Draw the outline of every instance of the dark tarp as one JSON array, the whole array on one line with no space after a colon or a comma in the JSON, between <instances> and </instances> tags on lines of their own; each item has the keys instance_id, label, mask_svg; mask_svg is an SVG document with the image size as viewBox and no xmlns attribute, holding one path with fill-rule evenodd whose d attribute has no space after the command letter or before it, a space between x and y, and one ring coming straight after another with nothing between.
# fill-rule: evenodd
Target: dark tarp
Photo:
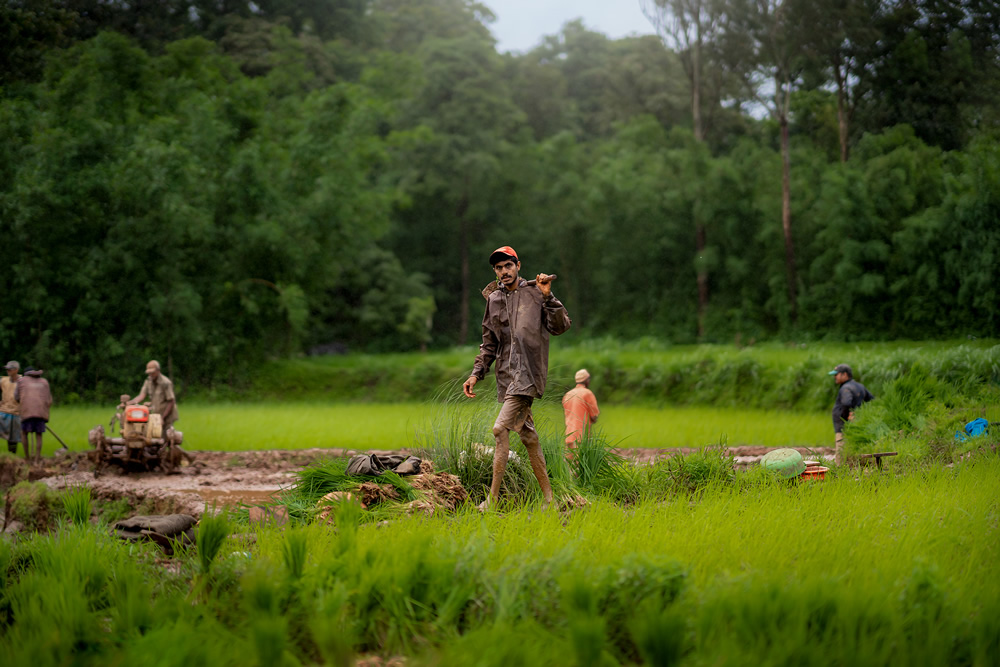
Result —
<instances>
[{"instance_id":1,"label":"dark tarp","mask_svg":"<svg viewBox=\"0 0 1000 667\"><path fill-rule=\"evenodd\" d=\"M421 459L411 456L380 454L371 454L369 455L356 455L350 459L346 472L348 476L376 476L387 471L394 472L402 476L407 475L415 475L420 473Z\"/></svg>"}]
</instances>

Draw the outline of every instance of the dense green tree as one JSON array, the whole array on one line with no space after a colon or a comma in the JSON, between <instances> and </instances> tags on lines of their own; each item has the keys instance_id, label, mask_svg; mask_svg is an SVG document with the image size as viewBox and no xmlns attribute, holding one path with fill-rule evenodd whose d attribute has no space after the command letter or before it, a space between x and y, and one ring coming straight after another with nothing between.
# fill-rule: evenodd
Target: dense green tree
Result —
<instances>
[{"instance_id":1,"label":"dense green tree","mask_svg":"<svg viewBox=\"0 0 1000 667\"><path fill-rule=\"evenodd\" d=\"M502 75L502 63L491 42L471 33L458 39L431 39L423 44L418 54L423 65L421 85L415 96L401 107L399 126L403 129L421 129L424 133L398 153L402 185L408 196L409 210L404 213L404 226L396 233L396 251L438 265L433 271L445 317L454 317L459 343L469 339L471 308L482 286L471 275L472 247L496 233L487 234L496 213L503 206L497 198L503 196L502 157L523 130L523 117L515 105ZM457 313L448 304L457 304Z\"/></svg>"},{"instance_id":2,"label":"dense green tree","mask_svg":"<svg viewBox=\"0 0 1000 667\"><path fill-rule=\"evenodd\" d=\"M878 28L872 18L879 10L879 0L796 0L791 4L792 22L801 38L802 56L804 60L804 87L818 91L832 82L835 92L840 162L846 162L849 154L850 127L855 105L853 84L864 70L865 56L880 37Z\"/></svg>"},{"instance_id":3,"label":"dense green tree","mask_svg":"<svg viewBox=\"0 0 1000 667\"><path fill-rule=\"evenodd\" d=\"M731 0L726 4L721 49L722 57L732 72L742 80L745 98L761 106L778 125L782 163L781 178L782 189L781 220L785 252L785 265L787 277L788 311L794 323L797 314L798 271L792 225L791 180L789 125L792 92L799 83L804 63L801 35L795 31L795 14L792 0Z\"/></svg>"},{"instance_id":4,"label":"dense green tree","mask_svg":"<svg viewBox=\"0 0 1000 667\"><path fill-rule=\"evenodd\" d=\"M372 176L386 158L377 130L386 105L362 88L345 83L304 94L296 86L280 101L272 95L285 87L269 78L248 80L206 40L174 42L163 57L153 59L121 37L106 33L71 51L51 75L29 117L22 102L3 106L5 149L13 165L0 200L4 237L20 250L15 279L2 294L3 343L42 364L77 370L70 380L95 386L105 378L117 378L148 356L188 360L183 378L207 379L268 355L287 354L331 336L345 343L372 344L372 329L383 331L381 343L418 347L427 332L418 325L433 308L423 277L404 274L399 261L376 245L388 230L392 190L372 184ZM369 302L383 307L354 307Z\"/></svg>"},{"instance_id":5,"label":"dense green tree","mask_svg":"<svg viewBox=\"0 0 1000 667\"><path fill-rule=\"evenodd\" d=\"M890 1L886 0L869 16L879 36L861 55L856 94L860 129L874 133L900 123L910 124L918 136L926 142L947 149L959 148L969 140L974 129L985 121L995 124L996 117L992 110L997 105L1000 80L1000 13L992 0L908 0Z\"/></svg>"},{"instance_id":6,"label":"dense green tree","mask_svg":"<svg viewBox=\"0 0 1000 667\"><path fill-rule=\"evenodd\" d=\"M1000 238L994 101L997 93L994 17L985 3L911 2L729 0L710 50L700 124L693 118L691 43L644 36L613 40L574 21L527 53L499 55L488 29L490 10L469 0L333 0L308 4L158 3L150 7L81 1L16 0L0 8L5 64L0 100L0 235L8 251L5 288L0 293L0 350L46 368L59 386L107 396L131 385L145 360L157 356L181 384L237 383L263 357L297 355L313 347L401 350L476 341L489 251L509 242L522 253L523 273L551 272L575 322L572 335L664 336L677 341L746 341L768 337L887 338L994 334L999 316L995 280Z\"/></svg>"}]
</instances>

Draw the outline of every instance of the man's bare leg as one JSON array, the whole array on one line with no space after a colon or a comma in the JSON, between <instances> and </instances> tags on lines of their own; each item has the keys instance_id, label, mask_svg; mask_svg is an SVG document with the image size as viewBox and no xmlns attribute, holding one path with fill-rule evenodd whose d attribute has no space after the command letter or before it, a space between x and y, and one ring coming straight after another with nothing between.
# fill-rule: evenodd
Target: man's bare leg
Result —
<instances>
[{"instance_id":1,"label":"man's bare leg","mask_svg":"<svg viewBox=\"0 0 1000 667\"><path fill-rule=\"evenodd\" d=\"M26 462L31 463L31 451L30 438L31 434L27 432L22 430L22 442L24 449L25 458Z\"/></svg>"},{"instance_id":2,"label":"man's bare leg","mask_svg":"<svg viewBox=\"0 0 1000 667\"><path fill-rule=\"evenodd\" d=\"M547 473L546 464L537 434L531 432L530 434L526 433L521 433L522 441L528 453L530 463L535 476L542 490L544 499L544 507L548 507L553 502L553 494L550 482Z\"/></svg>"},{"instance_id":3,"label":"man's bare leg","mask_svg":"<svg viewBox=\"0 0 1000 667\"><path fill-rule=\"evenodd\" d=\"M495 441L495 448L493 466L493 473L489 499L480 505L480 509L485 509L491 505L495 505L498 497L504 474L507 466L509 454L509 433L506 428L499 426L494 426L493 430Z\"/></svg>"},{"instance_id":4,"label":"man's bare leg","mask_svg":"<svg viewBox=\"0 0 1000 667\"><path fill-rule=\"evenodd\" d=\"M42 442L43 436L41 433L36 433L36 442L34 458L35 464L40 467L41 464Z\"/></svg>"}]
</instances>

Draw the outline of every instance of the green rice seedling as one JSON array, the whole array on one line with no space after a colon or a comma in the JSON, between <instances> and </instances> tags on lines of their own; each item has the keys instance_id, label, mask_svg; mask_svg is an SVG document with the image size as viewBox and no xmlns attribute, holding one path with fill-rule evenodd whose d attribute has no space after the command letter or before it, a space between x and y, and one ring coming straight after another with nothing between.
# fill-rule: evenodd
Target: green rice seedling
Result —
<instances>
[{"instance_id":1,"label":"green rice seedling","mask_svg":"<svg viewBox=\"0 0 1000 667\"><path fill-rule=\"evenodd\" d=\"M0 661L4 664L67 664L75 659L84 662L97 657L108 647L107 633L102 621L114 600L109 591L109 583L115 574L129 568L128 553L112 537L87 527L70 527L53 536L34 535L17 546L21 554L12 570L7 571L8 582L5 590L0 591L1 605L15 622L9 633L0 633ZM138 547L136 553L147 553L146 548Z\"/></svg>"},{"instance_id":2,"label":"green rice seedling","mask_svg":"<svg viewBox=\"0 0 1000 667\"><path fill-rule=\"evenodd\" d=\"M540 512L534 508L482 515L470 508L446 517L403 517L379 526L338 517L335 529L317 523L293 529L307 544L308 557L294 588L273 573L286 566L287 529L258 526L253 558L218 556L212 566L212 584L194 603L185 593L191 559L179 558L180 574L158 564L151 546L121 543L90 526L65 528L58 535L30 537L10 547L0 599L0 663L5 664L158 664L346 663L361 654L402 655L415 664L564 664L578 662L673 664L993 664L1000 642L1000 562L995 558L997 505L994 480L1000 473L1000 456L985 450L950 467L935 461L909 464L903 474L845 469L819 483L785 483L740 472L735 483L709 483L694 494L622 505L600 496L584 512Z\"/></svg>"},{"instance_id":3,"label":"green rice seedling","mask_svg":"<svg viewBox=\"0 0 1000 667\"><path fill-rule=\"evenodd\" d=\"M330 589L321 588L316 591L313 602L313 612L309 617L309 626L312 641L316 646L324 662L335 667L352 667L356 661L357 634L348 601L349 595L344 584L336 584Z\"/></svg>"},{"instance_id":4,"label":"green rice seedling","mask_svg":"<svg viewBox=\"0 0 1000 667\"><path fill-rule=\"evenodd\" d=\"M172 612L159 618L157 626L142 635L124 642L115 656L123 665L141 665L153 667L181 667L187 665L209 665L219 667L255 664L257 656L252 647L247 626L229 627L210 614L185 614L181 612ZM183 606L191 608L189 603Z\"/></svg>"},{"instance_id":5,"label":"green rice seedling","mask_svg":"<svg viewBox=\"0 0 1000 667\"><path fill-rule=\"evenodd\" d=\"M116 570L109 583L109 607L116 634L123 637L142 635L156 626L157 622L154 610L152 590L150 586L136 569L127 567Z\"/></svg>"},{"instance_id":6,"label":"green rice seedling","mask_svg":"<svg viewBox=\"0 0 1000 667\"><path fill-rule=\"evenodd\" d=\"M196 538L198 560L202 574L207 575L210 571L213 563L216 559L229 533L229 522L227 516L223 513L215 514L207 509L198 524L197 539Z\"/></svg>"},{"instance_id":7,"label":"green rice seedling","mask_svg":"<svg viewBox=\"0 0 1000 667\"><path fill-rule=\"evenodd\" d=\"M331 491L346 491L354 489L363 481L370 480L392 485L405 500L412 500L416 497L411 485L393 471L386 471L376 476L350 476L345 473L350 459L342 457L318 462L307 466L296 472L297 480L290 489L292 495L300 495L310 501L314 502Z\"/></svg>"},{"instance_id":8,"label":"green rice seedling","mask_svg":"<svg viewBox=\"0 0 1000 667\"><path fill-rule=\"evenodd\" d=\"M332 491L346 490L355 486L357 482L346 474L346 470L349 460L345 457L330 459L320 460L295 472L296 481L291 488L294 492L307 498L314 502L324 495Z\"/></svg>"},{"instance_id":9,"label":"green rice seedling","mask_svg":"<svg viewBox=\"0 0 1000 667\"><path fill-rule=\"evenodd\" d=\"M687 646L687 628L686 619L681 608L673 605L663 606L653 601L646 601L636 607L631 617L629 628L631 638L640 657L645 664L666 666L679 664Z\"/></svg>"},{"instance_id":10,"label":"green rice seedling","mask_svg":"<svg viewBox=\"0 0 1000 667\"><path fill-rule=\"evenodd\" d=\"M318 501L325 495L334 491L356 492L360 484L366 481L374 481L381 485L390 485L404 503L417 499L417 493L407 481L395 473L388 471L376 476L350 476L345 473L350 459L342 458L321 460L307 466L296 472L296 481L280 495L278 502L286 508L291 518L300 524L310 522L323 508L317 506ZM375 521L383 520L390 509L378 506L364 515L366 520ZM342 505L350 503L338 503Z\"/></svg>"},{"instance_id":11,"label":"green rice seedling","mask_svg":"<svg viewBox=\"0 0 1000 667\"><path fill-rule=\"evenodd\" d=\"M284 542L282 546L282 555L286 571L293 583L297 581L302 577L308 553L308 542L306 536L303 532L295 530L291 530L286 533Z\"/></svg>"},{"instance_id":12,"label":"green rice seedling","mask_svg":"<svg viewBox=\"0 0 1000 667\"><path fill-rule=\"evenodd\" d=\"M723 437L719 442L693 454L673 456L655 464L648 470L654 492L660 495L671 490L675 492L694 493L715 484L730 485L736 481L733 457L727 453L727 446Z\"/></svg>"},{"instance_id":13,"label":"green rice seedling","mask_svg":"<svg viewBox=\"0 0 1000 667\"><path fill-rule=\"evenodd\" d=\"M448 644L430 647L421 658L420 664L448 666L473 665L480 667L507 667L511 665L524 665L555 666L569 664L569 656L575 655L575 649L563 632L555 632L532 619L527 619L514 623L501 623L477 628L465 633Z\"/></svg>"},{"instance_id":14,"label":"green rice seedling","mask_svg":"<svg viewBox=\"0 0 1000 667\"><path fill-rule=\"evenodd\" d=\"M565 598L562 607L565 611L568 635L575 659L574 663L583 667L596 667L605 663L606 629L606 619L598 611L597 595L594 590L593 584L580 576L572 576L564 579L561 586Z\"/></svg>"},{"instance_id":15,"label":"green rice seedling","mask_svg":"<svg viewBox=\"0 0 1000 667\"><path fill-rule=\"evenodd\" d=\"M92 613L90 602L84 589L51 574L29 572L21 577L9 590L5 601L16 624L2 638L0 657L5 665L30 664L46 665L67 664L73 660L87 662L100 654L107 641L106 633L102 629L97 615Z\"/></svg>"},{"instance_id":16,"label":"green rice seedling","mask_svg":"<svg viewBox=\"0 0 1000 667\"><path fill-rule=\"evenodd\" d=\"M69 489L62 494L62 501L64 510L67 515L74 524L80 526L88 523L91 515L91 496L89 487L81 485L75 488Z\"/></svg>"},{"instance_id":17,"label":"green rice seedling","mask_svg":"<svg viewBox=\"0 0 1000 667\"><path fill-rule=\"evenodd\" d=\"M257 665L281 665L285 663L289 636L289 616L284 613L286 602L291 594L282 582L274 578L268 568L258 566L242 578L243 598L243 614Z\"/></svg>"},{"instance_id":18,"label":"green rice seedling","mask_svg":"<svg viewBox=\"0 0 1000 667\"><path fill-rule=\"evenodd\" d=\"M598 582L601 593L599 605L601 615L606 621L608 639L621 661L635 662L638 658L637 648L629 629L637 609L664 609L670 607L680 595L686 586L686 572L681 564L668 557L643 553L632 553L624 556L620 563L593 568L587 578Z\"/></svg>"},{"instance_id":19,"label":"green rice seedling","mask_svg":"<svg viewBox=\"0 0 1000 667\"><path fill-rule=\"evenodd\" d=\"M633 465L615 451L615 446L606 439L602 431L594 430L577 443L570 466L574 476L575 483L582 489L594 494L603 495L621 502L633 502L640 496L641 476Z\"/></svg>"}]
</instances>

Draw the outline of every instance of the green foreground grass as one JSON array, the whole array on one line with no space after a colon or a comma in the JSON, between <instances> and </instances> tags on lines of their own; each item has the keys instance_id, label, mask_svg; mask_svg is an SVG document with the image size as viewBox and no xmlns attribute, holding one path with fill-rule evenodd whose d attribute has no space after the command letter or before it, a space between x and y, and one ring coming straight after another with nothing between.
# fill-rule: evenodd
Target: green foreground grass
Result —
<instances>
[{"instance_id":1,"label":"green foreground grass","mask_svg":"<svg viewBox=\"0 0 1000 667\"><path fill-rule=\"evenodd\" d=\"M235 517L204 520L201 531L211 550L181 552L166 569L153 546L117 543L101 526L67 526L58 535L32 537L14 545L0 540L0 664L285 665L314 664L351 665L360 654L407 655L412 665L610 665L614 664L769 665L994 665L1000 650L1000 499L995 492L1000 463L996 454L982 453L958 465L893 466L893 472L859 474L840 468L820 483L787 484L762 474L735 485L711 485L694 494L624 506L603 499L566 515L529 506L481 516L467 506L456 514L399 518L388 525L361 522L361 509L342 503L332 526L316 523L286 529L232 526ZM253 541L223 536L251 530Z\"/></svg>"},{"instance_id":2,"label":"green foreground grass","mask_svg":"<svg viewBox=\"0 0 1000 667\"><path fill-rule=\"evenodd\" d=\"M316 403L182 404L177 428L185 434L185 447L192 450L238 451L305 448L394 449L413 446L420 433L437 421L442 411L454 412L456 403L443 404L411 403L385 404L353 403L323 404ZM637 406L606 405L598 423L606 439L617 446L644 448L675 447L699 447L725 439L730 445L805 446L828 446L832 439L832 427L827 414L697 407L685 408L660 408ZM50 424L72 450L90 449L85 436L91 427L108 422L113 409L88 406L54 407ZM559 430L563 419L561 407L552 401L539 403L535 416L540 430ZM500 409L490 396L482 395L468 405L468 414L489 408ZM50 454L58 444L52 438L46 439L45 454Z\"/></svg>"}]
</instances>

